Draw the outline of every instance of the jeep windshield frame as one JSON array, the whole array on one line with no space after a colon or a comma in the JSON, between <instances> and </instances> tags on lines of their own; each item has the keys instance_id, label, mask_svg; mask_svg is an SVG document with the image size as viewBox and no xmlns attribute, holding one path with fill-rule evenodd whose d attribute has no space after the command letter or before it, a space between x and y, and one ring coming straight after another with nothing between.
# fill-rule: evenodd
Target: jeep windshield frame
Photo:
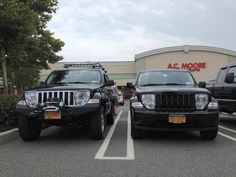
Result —
<instances>
[{"instance_id":1,"label":"jeep windshield frame","mask_svg":"<svg viewBox=\"0 0 236 177\"><path fill-rule=\"evenodd\" d=\"M58 70L51 72L51 73L47 78L45 82L46 85L55 85L74 84L95 84L99 85L103 83L102 75L100 70L91 69L89 70Z\"/></svg>"},{"instance_id":2,"label":"jeep windshield frame","mask_svg":"<svg viewBox=\"0 0 236 177\"><path fill-rule=\"evenodd\" d=\"M190 72L186 71L165 70L149 70L147 71L143 71L139 72L135 85L138 86L190 86L192 87L197 86L197 82L196 81Z\"/></svg>"}]
</instances>

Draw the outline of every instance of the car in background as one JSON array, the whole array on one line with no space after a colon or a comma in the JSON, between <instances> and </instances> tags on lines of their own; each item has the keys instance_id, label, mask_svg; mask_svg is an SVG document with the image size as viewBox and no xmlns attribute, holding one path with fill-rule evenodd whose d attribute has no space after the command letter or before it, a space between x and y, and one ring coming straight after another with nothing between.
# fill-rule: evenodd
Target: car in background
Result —
<instances>
[{"instance_id":1,"label":"car in background","mask_svg":"<svg viewBox=\"0 0 236 177\"><path fill-rule=\"evenodd\" d=\"M231 114L235 112L236 112L236 63L232 63L228 65L221 68L220 69L217 76L215 80L215 82L210 82L206 87L211 93L214 98L218 101L219 105L219 110L222 112L230 113Z\"/></svg>"},{"instance_id":2,"label":"car in background","mask_svg":"<svg viewBox=\"0 0 236 177\"><path fill-rule=\"evenodd\" d=\"M216 137L218 132L219 114L217 101L213 98L208 90L204 88L206 84L205 82L201 82L197 83L191 73L185 70L147 70L139 72L135 85L131 83L127 83L127 87L134 89L134 94L130 101L131 123L131 135L133 139L141 138L143 130L157 130L190 131L200 131L201 139L210 140L214 140Z\"/></svg>"},{"instance_id":3,"label":"car in background","mask_svg":"<svg viewBox=\"0 0 236 177\"><path fill-rule=\"evenodd\" d=\"M124 99L123 95L121 91L118 91L118 101L119 105L124 105Z\"/></svg>"}]
</instances>

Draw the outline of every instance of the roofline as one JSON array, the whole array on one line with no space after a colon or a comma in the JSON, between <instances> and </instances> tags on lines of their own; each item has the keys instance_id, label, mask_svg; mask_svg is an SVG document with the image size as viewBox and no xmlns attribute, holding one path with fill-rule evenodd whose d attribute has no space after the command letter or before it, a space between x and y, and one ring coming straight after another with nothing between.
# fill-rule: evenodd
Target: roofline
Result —
<instances>
[{"instance_id":1,"label":"roofline","mask_svg":"<svg viewBox=\"0 0 236 177\"><path fill-rule=\"evenodd\" d=\"M182 51L186 53L190 52L191 51L202 51L213 52L217 53L224 54L236 57L236 51L222 48L216 47L207 46L193 45L181 45L183 46L178 46L168 47L157 49L151 50L141 53L135 55L135 61L136 61L145 57L146 57L159 54L170 52L177 52Z\"/></svg>"}]
</instances>

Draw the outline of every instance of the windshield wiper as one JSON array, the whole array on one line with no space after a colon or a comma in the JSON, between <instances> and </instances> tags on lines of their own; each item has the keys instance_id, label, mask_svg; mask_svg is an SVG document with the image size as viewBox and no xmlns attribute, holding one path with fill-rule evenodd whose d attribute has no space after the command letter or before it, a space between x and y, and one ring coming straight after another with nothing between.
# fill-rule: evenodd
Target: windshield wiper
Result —
<instances>
[{"instance_id":1,"label":"windshield wiper","mask_svg":"<svg viewBox=\"0 0 236 177\"><path fill-rule=\"evenodd\" d=\"M91 84L87 82L56 82L58 83L54 83L57 84L61 85L68 84Z\"/></svg>"},{"instance_id":2,"label":"windshield wiper","mask_svg":"<svg viewBox=\"0 0 236 177\"><path fill-rule=\"evenodd\" d=\"M186 84L174 83L167 83L165 84L163 85L188 85Z\"/></svg>"},{"instance_id":3,"label":"windshield wiper","mask_svg":"<svg viewBox=\"0 0 236 177\"><path fill-rule=\"evenodd\" d=\"M90 84L90 82L81 82L78 81L74 82L66 82L66 84Z\"/></svg>"},{"instance_id":4,"label":"windshield wiper","mask_svg":"<svg viewBox=\"0 0 236 177\"><path fill-rule=\"evenodd\" d=\"M50 83L48 84L57 85L63 85L67 83L63 82L57 82L55 83Z\"/></svg>"},{"instance_id":5,"label":"windshield wiper","mask_svg":"<svg viewBox=\"0 0 236 177\"><path fill-rule=\"evenodd\" d=\"M193 85L191 84L187 84L173 83L168 83L164 84L148 84L138 85L141 86L159 86L172 85Z\"/></svg>"},{"instance_id":6,"label":"windshield wiper","mask_svg":"<svg viewBox=\"0 0 236 177\"><path fill-rule=\"evenodd\" d=\"M159 86L164 84L144 84L142 85L138 85L141 86Z\"/></svg>"}]
</instances>

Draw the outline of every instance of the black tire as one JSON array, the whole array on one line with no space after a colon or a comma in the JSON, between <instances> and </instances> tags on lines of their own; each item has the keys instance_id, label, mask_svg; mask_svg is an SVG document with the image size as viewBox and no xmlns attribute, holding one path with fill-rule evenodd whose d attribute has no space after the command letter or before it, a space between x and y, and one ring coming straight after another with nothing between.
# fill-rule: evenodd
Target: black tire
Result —
<instances>
[{"instance_id":1,"label":"black tire","mask_svg":"<svg viewBox=\"0 0 236 177\"><path fill-rule=\"evenodd\" d=\"M206 131L200 131L201 138L205 140L214 140L216 137L218 133L218 127L217 129Z\"/></svg>"},{"instance_id":2,"label":"black tire","mask_svg":"<svg viewBox=\"0 0 236 177\"><path fill-rule=\"evenodd\" d=\"M114 107L113 105L109 114L108 114L106 118L107 122L107 125L113 125L114 124L115 116Z\"/></svg>"},{"instance_id":3,"label":"black tire","mask_svg":"<svg viewBox=\"0 0 236 177\"><path fill-rule=\"evenodd\" d=\"M142 137L142 130L141 129L137 129L135 126L133 121L131 119L131 137L134 139L141 139Z\"/></svg>"},{"instance_id":4,"label":"black tire","mask_svg":"<svg viewBox=\"0 0 236 177\"><path fill-rule=\"evenodd\" d=\"M99 140L103 139L104 137L106 122L105 114L104 112L104 108L101 106L97 112L93 114L90 120L90 135L92 139Z\"/></svg>"},{"instance_id":5,"label":"black tire","mask_svg":"<svg viewBox=\"0 0 236 177\"><path fill-rule=\"evenodd\" d=\"M37 139L40 135L42 127L42 124L40 120L34 117L29 117L22 115L20 115L18 121L19 134L21 138L25 141L33 141Z\"/></svg>"}]
</instances>

